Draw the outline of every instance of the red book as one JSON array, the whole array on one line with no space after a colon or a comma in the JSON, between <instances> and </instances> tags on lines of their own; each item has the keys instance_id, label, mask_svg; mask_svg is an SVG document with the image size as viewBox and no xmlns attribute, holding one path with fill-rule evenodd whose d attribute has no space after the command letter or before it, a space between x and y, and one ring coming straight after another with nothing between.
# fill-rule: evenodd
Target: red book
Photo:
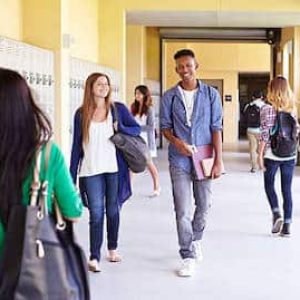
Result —
<instances>
[{"instance_id":1,"label":"red book","mask_svg":"<svg viewBox=\"0 0 300 300\"><path fill-rule=\"evenodd\" d=\"M207 145L197 146L192 157L194 166L198 180L204 179L206 177L204 173L202 165L202 161L203 159L212 158L213 156L213 146L210 144Z\"/></svg>"}]
</instances>

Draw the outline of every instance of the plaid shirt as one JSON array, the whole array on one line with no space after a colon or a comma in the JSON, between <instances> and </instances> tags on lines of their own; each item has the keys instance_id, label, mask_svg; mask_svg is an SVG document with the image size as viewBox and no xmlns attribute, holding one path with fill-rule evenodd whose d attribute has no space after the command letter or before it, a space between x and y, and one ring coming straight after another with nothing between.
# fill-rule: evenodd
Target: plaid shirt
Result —
<instances>
[{"instance_id":1,"label":"plaid shirt","mask_svg":"<svg viewBox=\"0 0 300 300\"><path fill-rule=\"evenodd\" d=\"M266 143L265 150L267 150L270 146L270 134L271 130L275 124L277 113L273 106L266 104L261 108L260 115L260 124L261 122L260 129L261 133L260 134L260 141L264 141ZM299 132L299 126L298 121L296 116L292 114L296 121L297 131L297 135Z\"/></svg>"},{"instance_id":2,"label":"plaid shirt","mask_svg":"<svg viewBox=\"0 0 300 300\"><path fill-rule=\"evenodd\" d=\"M260 141L264 141L266 143L265 150L270 147L270 132L273 127L275 124L277 113L275 109L270 105L266 104L261 108L260 115L260 124L261 122L260 129Z\"/></svg>"}]
</instances>

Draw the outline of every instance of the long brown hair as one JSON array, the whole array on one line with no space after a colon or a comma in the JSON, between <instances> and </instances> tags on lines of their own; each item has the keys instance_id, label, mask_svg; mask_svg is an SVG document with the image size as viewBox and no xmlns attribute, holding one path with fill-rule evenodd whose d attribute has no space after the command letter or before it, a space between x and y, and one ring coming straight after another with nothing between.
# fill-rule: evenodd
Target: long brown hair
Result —
<instances>
[{"instance_id":1,"label":"long brown hair","mask_svg":"<svg viewBox=\"0 0 300 300\"><path fill-rule=\"evenodd\" d=\"M90 125L94 112L96 108L96 104L94 99L93 90L93 86L96 81L99 77L105 77L107 80L109 88L109 92L105 98L106 113L106 117L107 117L110 107L112 103L111 98L111 85L109 77L106 74L102 73L93 73L88 76L88 77L85 84L84 97L82 106L80 108L82 119L82 138L84 143L88 143L89 139L89 129Z\"/></svg>"},{"instance_id":2,"label":"long brown hair","mask_svg":"<svg viewBox=\"0 0 300 300\"><path fill-rule=\"evenodd\" d=\"M16 72L8 69L0 68L0 169L0 193L1 197L0 206L0 213L2 222L6 225L12 205L17 204L21 204L22 198L22 185L24 180L30 173L36 151L40 145L48 141L52 134L52 128L49 120L46 115L35 102L29 87L24 78Z\"/></svg>"},{"instance_id":3,"label":"long brown hair","mask_svg":"<svg viewBox=\"0 0 300 300\"><path fill-rule=\"evenodd\" d=\"M152 106L152 100L151 96L150 91L147 86L143 85L140 85L135 88L135 93L134 93L135 95L137 90L143 94L143 100L142 105L141 116L145 114L147 114L147 112L150 106ZM135 100L131 106L131 111L134 116L138 114L140 106L140 102L135 99Z\"/></svg>"},{"instance_id":4,"label":"long brown hair","mask_svg":"<svg viewBox=\"0 0 300 300\"><path fill-rule=\"evenodd\" d=\"M269 103L277 110L296 113L296 103L294 95L291 89L287 79L282 76L276 76L276 77L272 79L269 83L268 87L268 91L267 98Z\"/></svg>"}]
</instances>

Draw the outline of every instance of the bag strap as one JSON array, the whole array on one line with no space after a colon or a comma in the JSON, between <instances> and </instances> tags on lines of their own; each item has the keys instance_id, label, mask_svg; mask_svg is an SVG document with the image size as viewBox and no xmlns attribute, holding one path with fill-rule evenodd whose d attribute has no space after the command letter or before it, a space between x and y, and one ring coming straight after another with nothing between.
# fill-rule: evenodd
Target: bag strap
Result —
<instances>
[{"instance_id":1,"label":"bag strap","mask_svg":"<svg viewBox=\"0 0 300 300\"><path fill-rule=\"evenodd\" d=\"M30 206L37 206L38 202L38 196L41 185L39 177L40 172L41 158L41 146L39 146L36 152L35 157L35 161L33 173L33 179L31 185L31 189Z\"/></svg>"},{"instance_id":2,"label":"bag strap","mask_svg":"<svg viewBox=\"0 0 300 300\"><path fill-rule=\"evenodd\" d=\"M66 224L66 223L63 218L62 214L58 205L57 199L56 199L54 194L52 195L54 210L56 217L57 224L56 225L57 229L59 229L63 230L65 228ZM45 168L46 178L48 178L48 167L50 156L52 146L52 142L50 141L46 144L45 153Z\"/></svg>"},{"instance_id":3,"label":"bag strap","mask_svg":"<svg viewBox=\"0 0 300 300\"><path fill-rule=\"evenodd\" d=\"M111 106L111 109L113 117L113 129L114 133L117 133L118 131L118 112L116 107L113 103Z\"/></svg>"}]
</instances>

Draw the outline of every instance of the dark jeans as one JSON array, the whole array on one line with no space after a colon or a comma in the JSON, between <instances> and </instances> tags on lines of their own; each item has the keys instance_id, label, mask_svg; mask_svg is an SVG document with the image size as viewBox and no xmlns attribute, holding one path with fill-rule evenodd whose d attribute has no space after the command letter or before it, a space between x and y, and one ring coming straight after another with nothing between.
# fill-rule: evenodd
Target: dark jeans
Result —
<instances>
[{"instance_id":1,"label":"dark jeans","mask_svg":"<svg viewBox=\"0 0 300 300\"><path fill-rule=\"evenodd\" d=\"M118 173L105 173L101 174L82 178L85 188L89 204L90 220L90 259L95 259L100 260L100 251L103 241L104 212L106 212L107 226L107 242L109 250L115 250L117 247L119 224L119 207L117 199L118 191Z\"/></svg>"},{"instance_id":2,"label":"dark jeans","mask_svg":"<svg viewBox=\"0 0 300 300\"><path fill-rule=\"evenodd\" d=\"M287 223L291 223L292 219L292 201L291 188L293 175L293 171L295 166L295 161L294 159L286 161L277 161L269 159L265 159L264 163L266 170L264 173L264 185L265 189L268 199L270 205L273 213L280 212L277 195L275 189L275 176L279 167L281 174L281 189L283 200L284 222Z\"/></svg>"}]
</instances>

